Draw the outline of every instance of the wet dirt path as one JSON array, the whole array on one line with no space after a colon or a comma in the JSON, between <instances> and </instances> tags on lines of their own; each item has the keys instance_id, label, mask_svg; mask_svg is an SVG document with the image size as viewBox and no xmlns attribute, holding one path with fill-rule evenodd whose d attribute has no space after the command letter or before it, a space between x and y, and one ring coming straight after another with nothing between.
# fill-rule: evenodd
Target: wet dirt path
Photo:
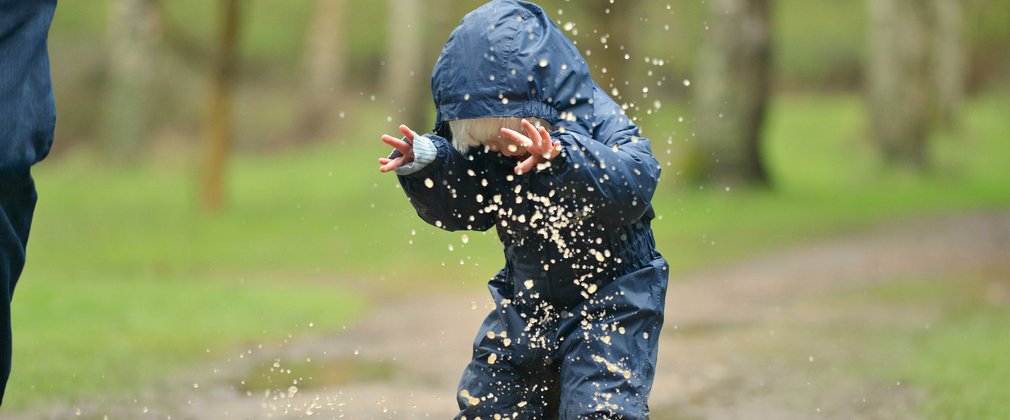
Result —
<instances>
[{"instance_id":1,"label":"wet dirt path","mask_svg":"<svg viewBox=\"0 0 1010 420\"><path fill-rule=\"evenodd\" d=\"M1002 211L918 219L763 254L729 266L705 270L672 279L668 290L667 313L651 404L654 419L705 418L912 418L925 393L899 382L867 377L858 373L890 360L878 353L859 331L887 328L920 328L938 315L930 307L896 309L881 305L844 306L825 303L825 296L896 280L983 271L1010 275L1010 212ZM466 295L420 295L378 306L357 325L341 333L264 346L244 355L213 362L125 402L80 404L32 411L12 418L63 418L80 412L83 417L202 419L238 418L450 419L455 414L455 387L474 334L490 306L485 292Z\"/></svg>"}]
</instances>

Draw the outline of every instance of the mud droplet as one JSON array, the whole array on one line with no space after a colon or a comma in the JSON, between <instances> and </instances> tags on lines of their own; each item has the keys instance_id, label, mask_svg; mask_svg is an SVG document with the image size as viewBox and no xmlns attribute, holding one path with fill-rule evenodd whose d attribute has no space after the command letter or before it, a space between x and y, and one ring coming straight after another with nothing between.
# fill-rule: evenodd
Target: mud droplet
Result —
<instances>
[{"instance_id":1,"label":"mud droplet","mask_svg":"<svg viewBox=\"0 0 1010 420\"><path fill-rule=\"evenodd\" d=\"M480 399L471 396L468 390L463 390L461 391L460 392L460 396L466 400L469 404L469 405L474 406L480 403Z\"/></svg>"}]
</instances>

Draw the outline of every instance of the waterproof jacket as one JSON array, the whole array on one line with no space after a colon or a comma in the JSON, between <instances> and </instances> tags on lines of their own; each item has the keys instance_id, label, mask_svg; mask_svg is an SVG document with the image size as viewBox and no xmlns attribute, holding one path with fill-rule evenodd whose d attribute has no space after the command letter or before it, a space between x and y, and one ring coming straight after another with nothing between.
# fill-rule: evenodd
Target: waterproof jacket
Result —
<instances>
[{"instance_id":1,"label":"waterproof jacket","mask_svg":"<svg viewBox=\"0 0 1010 420\"><path fill-rule=\"evenodd\" d=\"M0 92L0 175L12 172L25 173L31 165L43 159L49 152L52 142L55 125L55 102L51 84L47 46L47 34L56 4L56 0L0 0Z\"/></svg>"},{"instance_id":2,"label":"waterproof jacket","mask_svg":"<svg viewBox=\"0 0 1010 420\"><path fill-rule=\"evenodd\" d=\"M649 223L655 217L650 201L656 188L661 168L650 149L649 142L609 96L591 78L589 68L573 44L538 6L519 1L495 0L473 12L452 33L435 65L431 82L437 117L431 140L438 150L435 159L417 172L398 178L422 220L446 230L486 230L494 226L505 248L505 277L541 296L560 308L570 308L615 278L647 266L659 258ZM551 137L563 144L563 152L551 162L549 168L522 175L512 175L516 160L477 148L462 153L452 148L448 121L485 117L538 117L558 127Z\"/></svg>"}]
</instances>

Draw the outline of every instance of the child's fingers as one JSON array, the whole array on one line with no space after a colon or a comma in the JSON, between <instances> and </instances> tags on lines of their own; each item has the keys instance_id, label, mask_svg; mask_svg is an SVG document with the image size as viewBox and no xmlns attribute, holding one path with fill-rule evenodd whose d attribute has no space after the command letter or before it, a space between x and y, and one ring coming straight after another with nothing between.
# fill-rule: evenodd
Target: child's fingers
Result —
<instances>
[{"instance_id":1,"label":"child's fingers","mask_svg":"<svg viewBox=\"0 0 1010 420\"><path fill-rule=\"evenodd\" d=\"M561 143L559 141L555 141L552 148L550 152L550 156L547 160L551 160L558 156L561 152L563 148Z\"/></svg>"},{"instance_id":2,"label":"child's fingers","mask_svg":"<svg viewBox=\"0 0 1010 420\"><path fill-rule=\"evenodd\" d=\"M516 175L521 175L529 172L536 167L537 161L535 156L531 156L525 160L521 162L515 167L515 171Z\"/></svg>"},{"instance_id":3,"label":"child's fingers","mask_svg":"<svg viewBox=\"0 0 1010 420\"><path fill-rule=\"evenodd\" d=\"M405 137L412 141L415 139L415 134L409 127L402 123L399 127L400 132L404 134Z\"/></svg>"},{"instance_id":4,"label":"child's fingers","mask_svg":"<svg viewBox=\"0 0 1010 420\"><path fill-rule=\"evenodd\" d=\"M379 158L379 163L382 165L384 165L392 161L392 159L384 158Z\"/></svg>"},{"instance_id":5,"label":"child's fingers","mask_svg":"<svg viewBox=\"0 0 1010 420\"><path fill-rule=\"evenodd\" d=\"M550 134L546 129L547 128L540 126L542 127L538 127L538 131L540 135L543 140L544 147L548 147L553 144Z\"/></svg>"},{"instance_id":6,"label":"child's fingers","mask_svg":"<svg viewBox=\"0 0 1010 420\"><path fill-rule=\"evenodd\" d=\"M412 150L412 146L408 143L400 139L395 138L388 135L383 135L382 141L387 144L394 148L404 155L409 155Z\"/></svg>"},{"instance_id":7,"label":"child's fingers","mask_svg":"<svg viewBox=\"0 0 1010 420\"><path fill-rule=\"evenodd\" d=\"M404 161L404 157L400 156L386 163L379 168L380 172L384 173L392 171L400 167Z\"/></svg>"},{"instance_id":8,"label":"child's fingers","mask_svg":"<svg viewBox=\"0 0 1010 420\"><path fill-rule=\"evenodd\" d=\"M516 131L506 128L502 128L501 133L508 139L520 146L528 148L532 145L532 141L527 137L523 135Z\"/></svg>"},{"instance_id":9,"label":"child's fingers","mask_svg":"<svg viewBox=\"0 0 1010 420\"><path fill-rule=\"evenodd\" d=\"M543 144L543 140L540 134L535 126L524 118L521 122L523 128L527 131L529 139L531 139L534 148L538 151L540 151Z\"/></svg>"}]
</instances>

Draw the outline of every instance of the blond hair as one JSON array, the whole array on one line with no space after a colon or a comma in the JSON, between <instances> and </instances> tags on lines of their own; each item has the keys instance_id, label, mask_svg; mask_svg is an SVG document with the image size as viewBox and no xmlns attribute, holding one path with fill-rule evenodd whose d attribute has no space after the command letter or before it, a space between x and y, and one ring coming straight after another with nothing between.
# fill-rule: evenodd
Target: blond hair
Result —
<instances>
[{"instance_id":1,"label":"blond hair","mask_svg":"<svg viewBox=\"0 0 1010 420\"><path fill-rule=\"evenodd\" d=\"M490 117L484 118L454 120L448 121L452 134L454 147L461 152L465 152L470 148L482 145L489 140L502 138L501 128L507 128L526 134L525 130L521 124L523 118L513 117ZM537 127L544 127L549 131L554 131L554 126L544 120L532 117L524 118Z\"/></svg>"}]
</instances>

